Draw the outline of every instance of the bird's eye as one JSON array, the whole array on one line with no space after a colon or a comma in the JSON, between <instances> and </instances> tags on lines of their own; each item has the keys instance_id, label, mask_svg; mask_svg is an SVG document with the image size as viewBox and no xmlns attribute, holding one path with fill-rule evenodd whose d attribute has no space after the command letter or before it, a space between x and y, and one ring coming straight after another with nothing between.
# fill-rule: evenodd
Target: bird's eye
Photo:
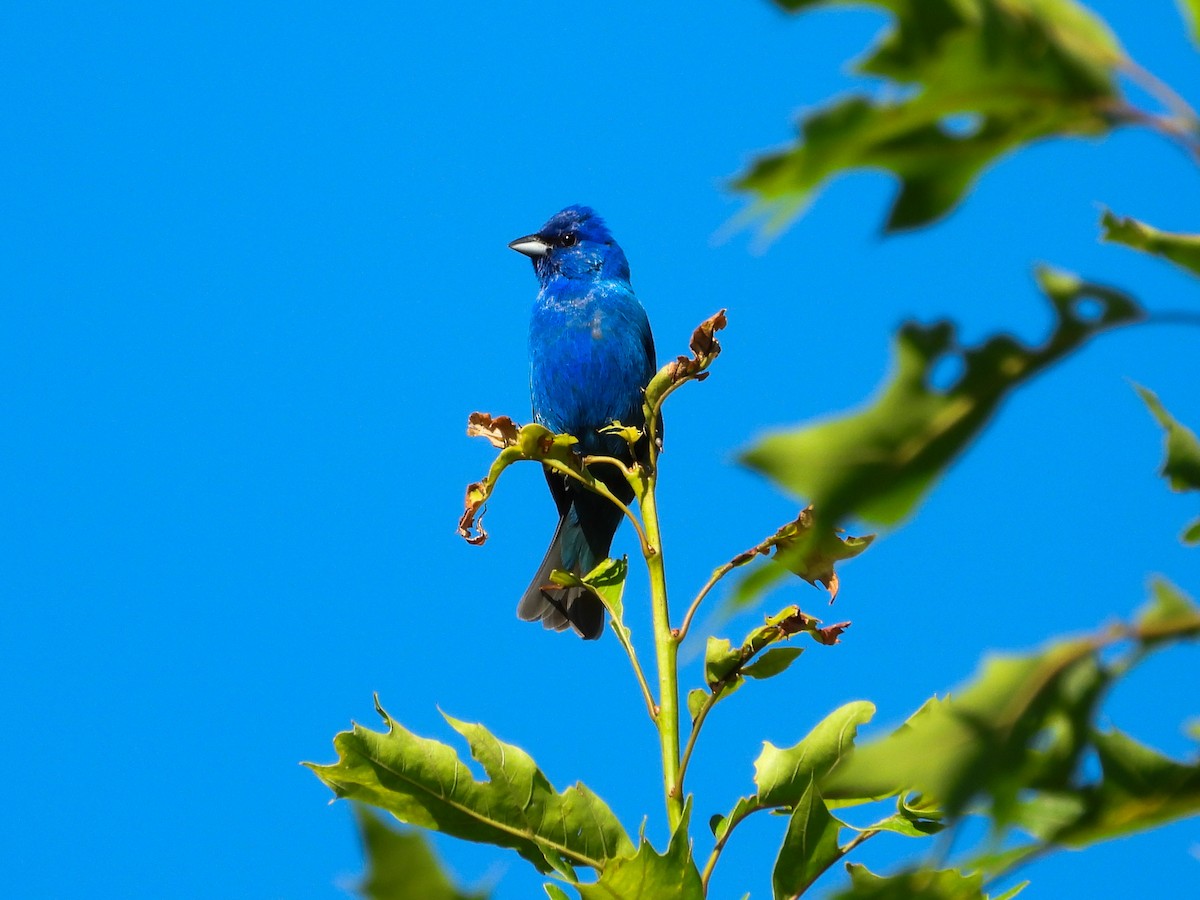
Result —
<instances>
[{"instance_id":1,"label":"bird's eye","mask_svg":"<svg viewBox=\"0 0 1200 900\"><path fill-rule=\"evenodd\" d=\"M558 241L558 245L561 247L569 247L574 246L577 242L576 234L568 232L563 234Z\"/></svg>"}]
</instances>

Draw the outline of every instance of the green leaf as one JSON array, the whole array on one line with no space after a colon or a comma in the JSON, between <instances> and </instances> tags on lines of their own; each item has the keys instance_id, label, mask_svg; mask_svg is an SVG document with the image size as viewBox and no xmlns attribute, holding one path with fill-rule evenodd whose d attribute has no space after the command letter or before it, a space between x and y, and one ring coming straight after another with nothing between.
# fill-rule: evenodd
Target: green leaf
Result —
<instances>
[{"instance_id":1,"label":"green leaf","mask_svg":"<svg viewBox=\"0 0 1200 900\"><path fill-rule=\"evenodd\" d=\"M554 883L545 883L543 887L550 900L571 900L566 891Z\"/></svg>"},{"instance_id":2,"label":"green leaf","mask_svg":"<svg viewBox=\"0 0 1200 900\"><path fill-rule=\"evenodd\" d=\"M792 748L780 749L767 742L755 763L757 792L757 801L760 806L792 806L798 802L810 783L815 780L819 784L837 767L853 746L858 727L871 719L875 711L874 705L865 701L854 701L839 708L825 718L803 739Z\"/></svg>"},{"instance_id":3,"label":"green leaf","mask_svg":"<svg viewBox=\"0 0 1200 900\"><path fill-rule=\"evenodd\" d=\"M694 722L701 709L707 700L709 695L708 692L701 688L697 688L690 691L687 696L687 708L691 719Z\"/></svg>"},{"instance_id":4,"label":"green leaf","mask_svg":"<svg viewBox=\"0 0 1200 900\"><path fill-rule=\"evenodd\" d=\"M631 630L623 622L623 593L628 571L627 559L623 557L619 560L610 558L604 560L582 578L578 579L579 583L591 589L609 613L611 626L617 638L631 658L636 658L636 652L631 640ZM561 574L571 577L570 573L561 573L556 569L551 577Z\"/></svg>"},{"instance_id":5,"label":"green leaf","mask_svg":"<svg viewBox=\"0 0 1200 900\"><path fill-rule=\"evenodd\" d=\"M890 876L879 876L872 873L862 865L851 863L846 865L851 879L851 887L833 895L834 900L988 900L982 889L984 877L979 872L967 875L957 870L943 870L921 869Z\"/></svg>"},{"instance_id":6,"label":"green leaf","mask_svg":"<svg viewBox=\"0 0 1200 900\"><path fill-rule=\"evenodd\" d=\"M986 426L1004 398L1019 385L1103 331L1138 320L1142 312L1130 298L1118 291L1083 282L1070 274L1043 268L1036 275L1053 308L1057 319L1049 340L1039 348L1025 347L1008 335L997 336L974 348L961 348L954 325L946 320L930 326L905 324L896 341L897 373L870 407L843 417L766 437L743 454L742 461L788 490L811 498L818 521L805 535L813 545L834 532L837 523L852 515L891 526L908 516L935 480ZM928 384L935 367L943 359L960 359L964 369L956 384L938 391Z\"/></svg>"},{"instance_id":7,"label":"green leaf","mask_svg":"<svg viewBox=\"0 0 1200 900\"><path fill-rule=\"evenodd\" d=\"M773 213L768 227L778 228L804 208L821 186L844 172L862 169L887 170L899 178L900 187L885 227L890 231L926 225L952 210L983 169L1017 147L1051 136L1100 135L1119 122L1115 69L1125 56L1102 19L1071 0L874 0L895 15L895 22L857 69L863 74L887 80L878 99L858 96L832 103L803 120L796 146L760 158L735 186L759 197L759 211ZM861 5L850 0L778 0L785 9Z\"/></svg>"},{"instance_id":8,"label":"green leaf","mask_svg":"<svg viewBox=\"0 0 1200 900\"><path fill-rule=\"evenodd\" d=\"M801 894L842 855L837 840L841 823L830 814L816 787L815 780L811 779L793 809L772 875L772 883L775 900L787 900Z\"/></svg>"},{"instance_id":9,"label":"green leaf","mask_svg":"<svg viewBox=\"0 0 1200 900\"><path fill-rule=\"evenodd\" d=\"M417 831L401 832L386 826L379 816L357 803L354 807L366 858L367 871L357 891L370 900L487 900L487 892L465 892L458 890L444 872L427 840Z\"/></svg>"},{"instance_id":10,"label":"green leaf","mask_svg":"<svg viewBox=\"0 0 1200 900\"><path fill-rule=\"evenodd\" d=\"M623 614L622 598L628 570L627 558L616 559L610 558L604 560L582 578L582 583L592 588L595 593L615 619L620 620Z\"/></svg>"},{"instance_id":11,"label":"green leaf","mask_svg":"<svg viewBox=\"0 0 1200 900\"><path fill-rule=\"evenodd\" d=\"M716 815L710 819L710 829L717 840L721 840L728 831L731 825L735 824L748 815L763 808L758 802L757 797L740 797L732 810L726 816Z\"/></svg>"},{"instance_id":12,"label":"green leaf","mask_svg":"<svg viewBox=\"0 0 1200 900\"><path fill-rule=\"evenodd\" d=\"M1165 579L1157 577L1151 580L1151 601L1136 615L1135 624L1145 645L1149 646L1164 640L1200 636L1200 610L1194 601Z\"/></svg>"},{"instance_id":13,"label":"green leaf","mask_svg":"<svg viewBox=\"0 0 1200 900\"><path fill-rule=\"evenodd\" d=\"M740 648L733 648L731 643L728 639L709 636L707 641L705 659L705 680L711 687L726 679L737 671L744 658Z\"/></svg>"},{"instance_id":14,"label":"green leaf","mask_svg":"<svg viewBox=\"0 0 1200 900\"><path fill-rule=\"evenodd\" d=\"M597 883L576 885L582 900L662 900L669 897L673 900L703 900L704 891L699 872L693 860L688 832L691 806L690 798L685 806L682 818L671 839L666 853L660 856L642 836L636 852L613 860L606 865Z\"/></svg>"},{"instance_id":15,"label":"green leaf","mask_svg":"<svg viewBox=\"0 0 1200 900\"><path fill-rule=\"evenodd\" d=\"M1166 431L1165 448L1166 457L1160 474L1168 480L1170 487L1176 491L1200 490L1200 442L1195 434L1172 417L1153 392L1135 384L1135 389L1160 425Z\"/></svg>"},{"instance_id":16,"label":"green leaf","mask_svg":"<svg viewBox=\"0 0 1200 900\"><path fill-rule=\"evenodd\" d=\"M1196 275L1200 275L1200 235L1172 233L1159 230L1132 218L1119 218L1107 209L1102 216L1103 240L1122 244L1166 259L1186 269Z\"/></svg>"},{"instance_id":17,"label":"green leaf","mask_svg":"<svg viewBox=\"0 0 1200 900\"><path fill-rule=\"evenodd\" d=\"M743 675L759 679L772 677L786 670L796 658L803 654L803 648L795 647L771 648L757 660L751 664L743 667L741 671Z\"/></svg>"},{"instance_id":18,"label":"green leaf","mask_svg":"<svg viewBox=\"0 0 1200 900\"><path fill-rule=\"evenodd\" d=\"M581 783L558 794L527 753L518 747L498 741L481 726L444 717L465 739L490 780L478 783L450 746L414 735L392 720L376 701L376 708L388 728L384 734L357 725L334 738L339 760L331 765L307 764L338 796L356 800L387 810L402 822L446 833L459 838L514 849L543 873L553 870L573 877L573 867L580 865L601 869L609 859L631 853L634 846L607 805Z\"/></svg>"}]
</instances>

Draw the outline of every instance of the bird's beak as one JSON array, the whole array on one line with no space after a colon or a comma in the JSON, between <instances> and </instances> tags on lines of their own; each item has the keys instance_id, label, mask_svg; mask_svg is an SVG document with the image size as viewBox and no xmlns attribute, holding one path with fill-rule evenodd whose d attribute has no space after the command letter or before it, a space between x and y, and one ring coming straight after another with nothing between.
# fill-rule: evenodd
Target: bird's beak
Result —
<instances>
[{"instance_id":1,"label":"bird's beak","mask_svg":"<svg viewBox=\"0 0 1200 900\"><path fill-rule=\"evenodd\" d=\"M532 234L515 239L508 244L509 248L514 250L533 259L545 256L551 247L536 234Z\"/></svg>"}]
</instances>

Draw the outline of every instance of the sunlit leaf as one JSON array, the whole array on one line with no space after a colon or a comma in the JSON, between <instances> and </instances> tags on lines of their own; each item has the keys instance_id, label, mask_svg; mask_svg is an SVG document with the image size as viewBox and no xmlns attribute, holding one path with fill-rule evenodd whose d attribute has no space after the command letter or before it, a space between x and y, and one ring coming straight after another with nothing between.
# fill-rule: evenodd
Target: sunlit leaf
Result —
<instances>
[{"instance_id":1,"label":"sunlit leaf","mask_svg":"<svg viewBox=\"0 0 1200 900\"><path fill-rule=\"evenodd\" d=\"M1056 321L1049 339L1040 347L1025 347L1008 335L997 336L976 347L964 348L958 343L955 326L947 320L930 326L904 325L896 342L897 371L873 404L857 413L766 437L743 454L743 461L790 491L811 499L818 523L805 536L813 545L834 532L837 523L852 515L881 524L895 524L907 517L933 482L986 425L1010 391L1105 330L1140 319L1140 310L1128 296L1055 270L1040 269L1036 276L1054 309ZM929 385L935 367L945 358L962 361L962 373L954 384L941 391Z\"/></svg>"},{"instance_id":2,"label":"sunlit leaf","mask_svg":"<svg viewBox=\"0 0 1200 900\"><path fill-rule=\"evenodd\" d=\"M703 900L704 892L699 873L692 855L688 831L690 799L685 807L681 821L672 836L665 854L659 855L643 836L636 851L625 854L606 865L598 881L593 884L581 884L577 886L582 900L688 900Z\"/></svg>"},{"instance_id":3,"label":"sunlit leaf","mask_svg":"<svg viewBox=\"0 0 1200 900\"><path fill-rule=\"evenodd\" d=\"M340 758L332 765L307 764L337 795L385 809L401 821L461 838L513 849L544 873L553 869L568 874L575 865L601 869L607 860L633 853L633 845L608 806L581 783L558 794L528 754L516 746L500 742L481 726L446 717L448 723L466 739L475 759L481 764L490 780L478 783L450 746L412 734L389 717L377 703L376 707L388 728L384 734L359 726L335 736L334 744Z\"/></svg>"},{"instance_id":4,"label":"sunlit leaf","mask_svg":"<svg viewBox=\"0 0 1200 900\"><path fill-rule=\"evenodd\" d=\"M925 225L952 210L984 168L1015 148L1050 136L1102 135L1121 120L1115 68L1124 59L1120 47L1102 20L1073 0L874 0L896 19L858 68L861 73L890 81L878 98L856 96L832 103L803 119L799 141L789 149L760 158L736 185L756 195L776 228L803 209L820 187L843 172L862 169L887 170L901 183L887 222L888 231ZM850 0L777 0L785 9L861 5Z\"/></svg>"},{"instance_id":5,"label":"sunlit leaf","mask_svg":"<svg viewBox=\"0 0 1200 900\"><path fill-rule=\"evenodd\" d=\"M800 894L834 863L841 855L838 838L841 823L831 815L811 777L809 783L794 806L772 874L772 884L775 900L788 900Z\"/></svg>"},{"instance_id":6,"label":"sunlit leaf","mask_svg":"<svg viewBox=\"0 0 1200 900\"><path fill-rule=\"evenodd\" d=\"M715 685L737 671L743 659L741 648L734 648L728 639L709 636L707 640L705 658L705 681L711 686Z\"/></svg>"},{"instance_id":7,"label":"sunlit leaf","mask_svg":"<svg viewBox=\"0 0 1200 900\"><path fill-rule=\"evenodd\" d=\"M1200 276L1200 234L1181 234L1162 231L1131 218L1118 217L1106 210L1102 216L1103 239L1125 245L1166 259Z\"/></svg>"},{"instance_id":8,"label":"sunlit leaf","mask_svg":"<svg viewBox=\"0 0 1200 900\"><path fill-rule=\"evenodd\" d=\"M755 764L758 803L764 806L793 806L798 800L813 779L820 783L843 760L853 746L858 727L871 720L876 706L866 701L854 701L837 709L818 724L798 743L791 748L780 749L767 742Z\"/></svg>"},{"instance_id":9,"label":"sunlit leaf","mask_svg":"<svg viewBox=\"0 0 1200 900\"><path fill-rule=\"evenodd\" d=\"M355 813L363 843L367 871L357 891L370 900L487 900L487 892L463 892L456 888L443 870L426 838L415 830L401 831L388 827L376 814L356 803Z\"/></svg>"},{"instance_id":10,"label":"sunlit leaf","mask_svg":"<svg viewBox=\"0 0 1200 900\"><path fill-rule=\"evenodd\" d=\"M983 878L981 873L965 874L957 870L943 870L921 869L888 876L879 876L872 873L862 865L851 863L846 865L851 879L851 886L832 895L835 900L988 900L983 891Z\"/></svg>"},{"instance_id":11,"label":"sunlit leaf","mask_svg":"<svg viewBox=\"0 0 1200 900\"><path fill-rule=\"evenodd\" d=\"M542 886L550 900L570 900L570 895L558 885L554 883L547 883Z\"/></svg>"}]
</instances>

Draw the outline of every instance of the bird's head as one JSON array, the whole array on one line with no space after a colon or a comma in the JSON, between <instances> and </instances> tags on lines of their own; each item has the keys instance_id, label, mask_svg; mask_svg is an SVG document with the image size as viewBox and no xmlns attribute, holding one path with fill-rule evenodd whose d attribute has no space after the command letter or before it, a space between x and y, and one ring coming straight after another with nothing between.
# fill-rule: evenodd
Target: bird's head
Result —
<instances>
[{"instance_id":1,"label":"bird's head","mask_svg":"<svg viewBox=\"0 0 1200 900\"><path fill-rule=\"evenodd\" d=\"M577 279L612 278L629 280L629 267L623 252L612 236L602 219L589 207L574 204L553 215L537 232L517 239L509 243L509 247L531 258L540 283L545 284L556 276Z\"/></svg>"}]
</instances>

